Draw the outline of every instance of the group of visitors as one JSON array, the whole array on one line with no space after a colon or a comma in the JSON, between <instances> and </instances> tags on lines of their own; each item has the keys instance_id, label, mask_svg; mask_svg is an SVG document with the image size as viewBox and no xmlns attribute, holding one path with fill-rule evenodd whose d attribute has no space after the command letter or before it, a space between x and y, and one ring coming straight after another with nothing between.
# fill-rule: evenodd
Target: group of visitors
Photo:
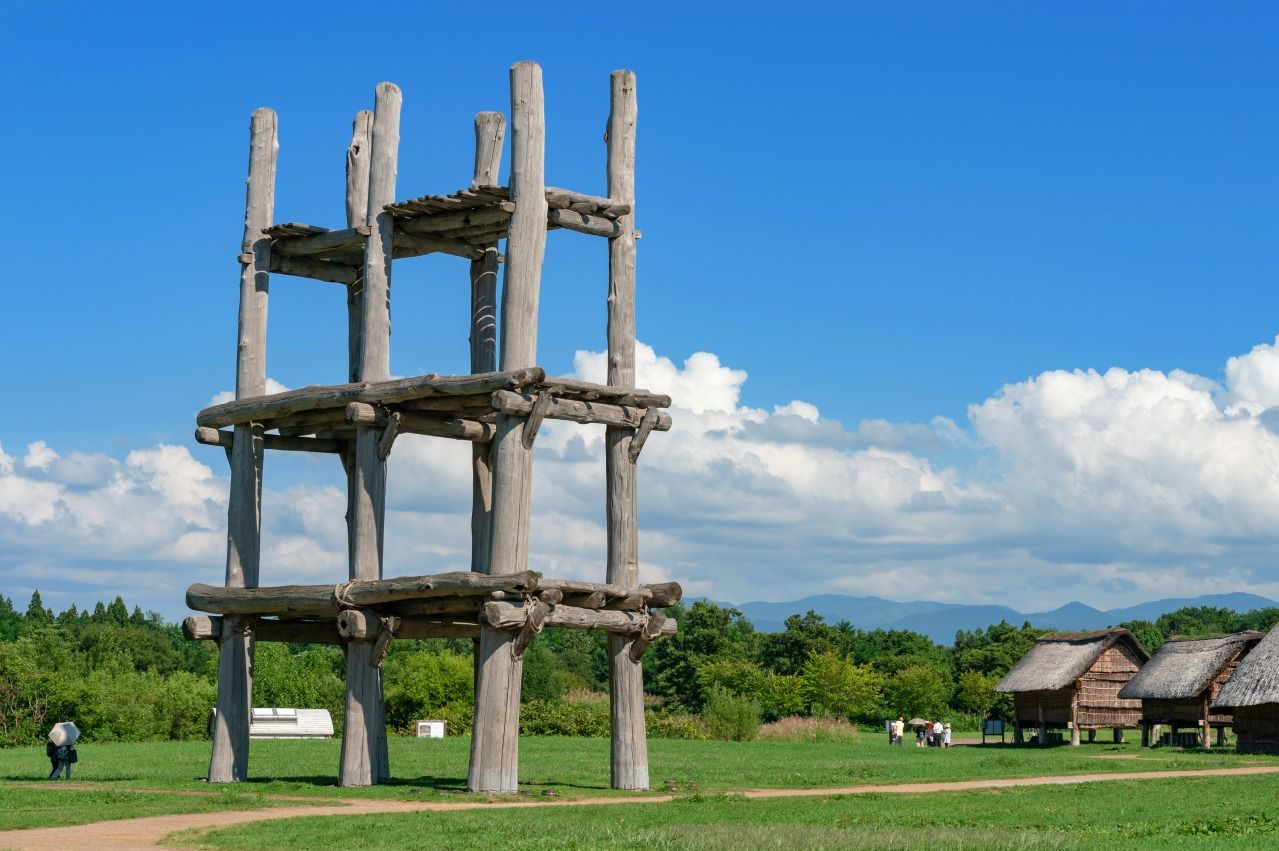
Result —
<instances>
[{"instance_id":1,"label":"group of visitors","mask_svg":"<svg viewBox=\"0 0 1279 851\"><path fill-rule=\"evenodd\" d=\"M916 747L950 747L951 743L952 728L950 724L937 721L926 721L922 719L912 719L915 725ZM888 731L890 735L890 745L902 745L906 723L902 715L897 720L888 722Z\"/></svg>"}]
</instances>

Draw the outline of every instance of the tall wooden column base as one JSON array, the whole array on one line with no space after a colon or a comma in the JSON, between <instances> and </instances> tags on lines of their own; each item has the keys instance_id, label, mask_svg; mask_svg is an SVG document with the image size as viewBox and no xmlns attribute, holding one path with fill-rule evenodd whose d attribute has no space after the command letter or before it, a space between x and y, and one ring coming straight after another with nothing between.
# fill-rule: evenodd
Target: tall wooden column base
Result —
<instances>
[{"instance_id":1,"label":"tall wooden column base","mask_svg":"<svg viewBox=\"0 0 1279 851\"><path fill-rule=\"evenodd\" d=\"M230 635L223 640L219 648L216 713L214 724L211 759L208 776L209 783L242 782L247 780L249 749L249 725L251 713L253 642L252 636L235 630L234 619L229 617L223 622Z\"/></svg>"},{"instance_id":2,"label":"tall wooden column base","mask_svg":"<svg viewBox=\"0 0 1279 851\"><path fill-rule=\"evenodd\" d=\"M518 791L518 756L520 693L522 681L522 659L513 658L511 649L516 633L482 627L478 647L475 710L468 778L468 790L474 792L513 793Z\"/></svg>"},{"instance_id":3,"label":"tall wooden column base","mask_svg":"<svg viewBox=\"0 0 1279 851\"><path fill-rule=\"evenodd\" d=\"M642 662L632 660L629 653L634 638L610 634L608 638L611 691L610 707L612 740L611 745L611 788L629 790L648 790L649 782Z\"/></svg>"},{"instance_id":4,"label":"tall wooden column base","mask_svg":"<svg viewBox=\"0 0 1279 851\"><path fill-rule=\"evenodd\" d=\"M340 785L345 787L368 786L389 778L382 684L379 669L370 665L373 646L370 642L352 641L347 648L347 692L344 719L343 747L340 770Z\"/></svg>"}]
</instances>

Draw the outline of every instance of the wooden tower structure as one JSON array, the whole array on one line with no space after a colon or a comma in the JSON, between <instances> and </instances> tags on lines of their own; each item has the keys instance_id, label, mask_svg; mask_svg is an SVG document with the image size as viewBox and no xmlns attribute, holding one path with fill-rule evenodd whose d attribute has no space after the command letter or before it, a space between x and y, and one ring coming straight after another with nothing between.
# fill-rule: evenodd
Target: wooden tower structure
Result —
<instances>
[{"instance_id":1,"label":"wooden tower structure","mask_svg":"<svg viewBox=\"0 0 1279 851\"><path fill-rule=\"evenodd\" d=\"M635 284L634 171L637 105L634 73L614 71L606 138L606 198L547 186L544 177L544 113L541 69L522 61L510 70L512 147L509 185L498 181L507 119L501 113L481 112L475 119L476 147L471 185L454 193L395 201L401 93L393 83L377 86L374 111L358 113L347 157L345 229L273 223L278 118L261 108L252 115L246 215L241 255L236 398L198 413L197 441L226 448L231 470L225 586L192 585L187 605L214 615L187 618L186 635L219 643L218 693L209 781L241 781L247 777L254 641L326 641L346 649L347 685L340 783L369 786L389 777L380 665L391 638L472 637L476 640L476 703L468 783L471 791L516 792L522 653L542 627L606 630L611 673L612 785L623 790L649 787L641 660L647 645L676 626L659 610L681 599L677 583L639 584L636 511L636 462L650 432L670 429L669 397L635 388ZM533 445L545 418L606 425L607 566L601 583L548 579L527 570ZM469 441L473 471L470 571L384 578L383 545L388 456L402 433ZM336 584L264 587L259 584L262 473L266 449L335 453L347 472L349 577ZM550 377L535 364L539 290L545 243L549 230L567 230L608 240L607 385ZM470 261L470 374L391 379L389 350L391 261L436 252ZM347 288L349 382L265 395L266 316L271 273L339 283Z\"/></svg>"}]
</instances>

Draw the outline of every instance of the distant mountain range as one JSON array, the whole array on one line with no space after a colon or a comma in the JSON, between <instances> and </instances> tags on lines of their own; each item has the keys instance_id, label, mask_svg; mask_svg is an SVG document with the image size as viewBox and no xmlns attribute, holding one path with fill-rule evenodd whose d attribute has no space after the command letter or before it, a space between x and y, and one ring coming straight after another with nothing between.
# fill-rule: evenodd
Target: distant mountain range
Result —
<instances>
[{"instance_id":1,"label":"distant mountain range","mask_svg":"<svg viewBox=\"0 0 1279 851\"><path fill-rule=\"evenodd\" d=\"M750 602L736 605L760 632L782 632L787 617L813 610L830 623L846 620L861 629L895 629L919 632L942 644L952 644L957 631L988 627L1003 620L1017 627L1027 621L1038 627L1067 631L1094 630L1133 620L1153 621L1165 613L1188 606L1204 606L1228 608L1240 612L1279 605L1276 601L1249 593L1230 593L1187 598L1167 598L1124 608L1102 611L1078 602L1072 602L1047 612L1023 613L1009 607L996 605L969 605L921 601L898 602L875 597L859 597L829 594L812 596L791 602Z\"/></svg>"}]
</instances>

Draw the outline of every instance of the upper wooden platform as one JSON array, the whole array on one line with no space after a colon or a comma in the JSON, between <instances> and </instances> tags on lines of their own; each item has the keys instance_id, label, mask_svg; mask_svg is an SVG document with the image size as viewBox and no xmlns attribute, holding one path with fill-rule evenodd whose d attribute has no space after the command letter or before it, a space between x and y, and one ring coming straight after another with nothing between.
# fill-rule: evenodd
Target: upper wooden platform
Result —
<instances>
[{"instance_id":1,"label":"upper wooden platform","mask_svg":"<svg viewBox=\"0 0 1279 851\"><path fill-rule=\"evenodd\" d=\"M445 195L428 195L384 206L394 219L393 259L439 252L477 260L508 234L511 217L517 206L506 186L478 186ZM330 229L292 222L266 227L263 232L271 238L272 271L351 284L357 279L368 234L367 228ZM617 218L630 212L630 204L549 186L544 190L548 208L547 229L567 229L607 238L621 235Z\"/></svg>"},{"instance_id":2,"label":"upper wooden platform","mask_svg":"<svg viewBox=\"0 0 1279 851\"><path fill-rule=\"evenodd\" d=\"M267 448L337 452L359 426L375 426L388 429L387 453L396 433L416 433L488 443L494 437L496 414L528 417L524 439L530 446L543 418L635 428L640 449L649 432L670 430L672 418L661 409L671 406L670 397L641 389L600 385L571 378L547 377L540 367L510 371L456 376L426 375L386 381L314 386L223 403L204 409L197 416L197 441L212 445L231 446L232 434L218 428L253 423L264 430Z\"/></svg>"}]
</instances>

